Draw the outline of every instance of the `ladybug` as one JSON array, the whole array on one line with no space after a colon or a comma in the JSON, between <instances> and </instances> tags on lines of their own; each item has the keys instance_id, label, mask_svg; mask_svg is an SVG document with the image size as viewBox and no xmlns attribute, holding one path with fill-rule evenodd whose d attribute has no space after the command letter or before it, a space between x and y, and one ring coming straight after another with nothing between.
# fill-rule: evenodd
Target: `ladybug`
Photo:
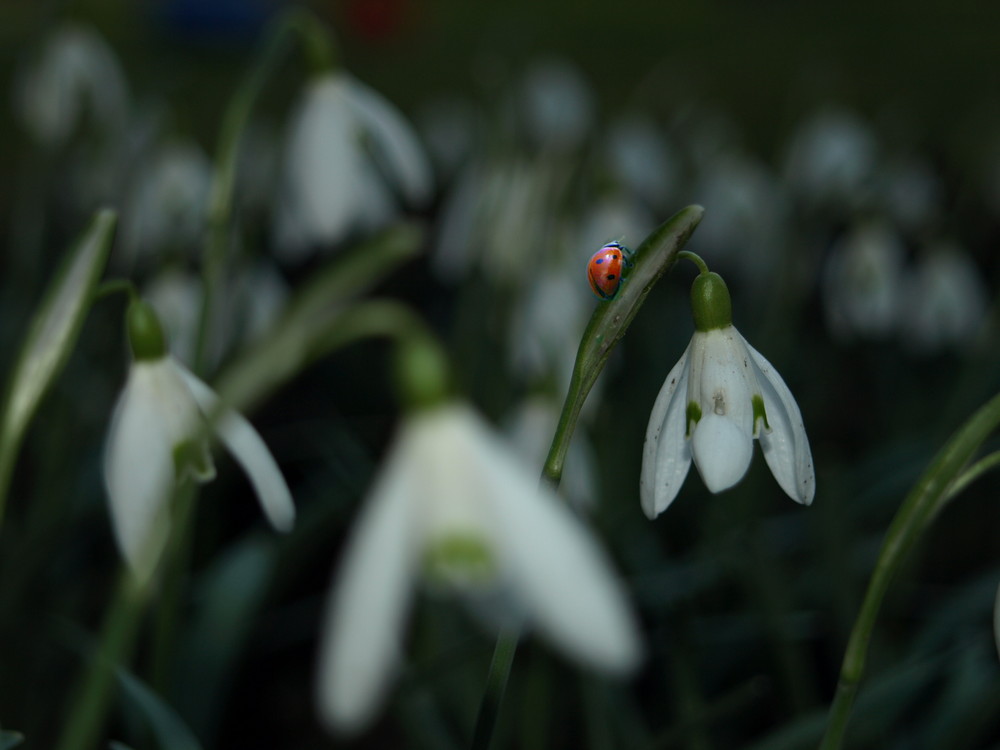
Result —
<instances>
[{"instance_id":1,"label":"ladybug","mask_svg":"<svg viewBox=\"0 0 1000 750\"><path fill-rule=\"evenodd\" d=\"M629 257L629 250L618 242L614 241L605 245L592 256L587 267L587 274L590 285L595 294L603 300L611 300L616 296L621 286L623 268L631 267L632 263Z\"/></svg>"}]
</instances>

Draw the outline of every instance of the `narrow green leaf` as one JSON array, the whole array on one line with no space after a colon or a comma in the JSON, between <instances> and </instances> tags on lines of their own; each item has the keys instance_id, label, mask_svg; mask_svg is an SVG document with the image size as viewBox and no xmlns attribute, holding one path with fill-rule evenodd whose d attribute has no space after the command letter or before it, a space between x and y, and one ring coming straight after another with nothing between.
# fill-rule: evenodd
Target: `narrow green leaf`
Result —
<instances>
[{"instance_id":1,"label":"narrow green leaf","mask_svg":"<svg viewBox=\"0 0 1000 750\"><path fill-rule=\"evenodd\" d=\"M582 336L562 413L550 451L545 463L544 474L549 480L557 483L561 477L566 452L582 406L614 347L625 334L630 324L655 284L676 262L677 256L699 224L705 211L699 205L691 205L682 209L656 229L643 241L632 256L633 269L614 300L598 304Z\"/></svg>"},{"instance_id":2,"label":"narrow green leaf","mask_svg":"<svg viewBox=\"0 0 1000 750\"><path fill-rule=\"evenodd\" d=\"M201 750L201 745L186 725L172 708L143 682L126 670L120 668L115 671L126 701L131 705L145 718L160 748L164 750Z\"/></svg>"},{"instance_id":3,"label":"narrow green leaf","mask_svg":"<svg viewBox=\"0 0 1000 750\"><path fill-rule=\"evenodd\" d=\"M23 436L42 398L69 358L90 305L92 292L105 266L117 219L115 212L106 209L98 212L69 253L48 289L33 319L27 336L9 380L0 432L0 519L2 515L8 483Z\"/></svg>"}]
</instances>

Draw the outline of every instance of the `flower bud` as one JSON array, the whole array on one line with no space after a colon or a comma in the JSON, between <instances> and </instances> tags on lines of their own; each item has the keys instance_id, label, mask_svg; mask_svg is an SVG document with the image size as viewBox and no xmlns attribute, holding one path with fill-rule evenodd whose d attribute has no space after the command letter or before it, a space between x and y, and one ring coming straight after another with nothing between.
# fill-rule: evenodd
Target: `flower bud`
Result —
<instances>
[{"instance_id":1,"label":"flower bud","mask_svg":"<svg viewBox=\"0 0 1000 750\"><path fill-rule=\"evenodd\" d=\"M165 338L162 327L155 312L150 304L141 300L135 300L129 306L126 313L126 324L129 343L136 361L162 359L167 353Z\"/></svg>"},{"instance_id":2,"label":"flower bud","mask_svg":"<svg viewBox=\"0 0 1000 750\"><path fill-rule=\"evenodd\" d=\"M446 356L438 343L428 336L419 335L402 341L398 344L395 359L395 379L397 392L404 405L411 408L423 408L437 405L447 397L450 391L449 367Z\"/></svg>"},{"instance_id":3,"label":"flower bud","mask_svg":"<svg viewBox=\"0 0 1000 750\"><path fill-rule=\"evenodd\" d=\"M730 295L727 287L721 276L713 272L699 274L693 282L691 293L692 312L696 331L704 332L727 327L732 324L732 308Z\"/></svg>"}]
</instances>

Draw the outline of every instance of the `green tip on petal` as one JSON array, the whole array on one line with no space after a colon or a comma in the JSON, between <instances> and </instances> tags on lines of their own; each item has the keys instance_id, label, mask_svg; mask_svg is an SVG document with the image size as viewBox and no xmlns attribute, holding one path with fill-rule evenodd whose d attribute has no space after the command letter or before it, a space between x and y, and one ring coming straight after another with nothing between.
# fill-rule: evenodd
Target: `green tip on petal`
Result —
<instances>
[{"instance_id":1,"label":"green tip on petal","mask_svg":"<svg viewBox=\"0 0 1000 750\"><path fill-rule=\"evenodd\" d=\"M770 432L771 428L768 422L764 402L762 396L755 393L752 397L753 419L753 425L754 437L757 437L759 433L759 424L763 424L766 431Z\"/></svg>"},{"instance_id":2,"label":"green tip on petal","mask_svg":"<svg viewBox=\"0 0 1000 750\"><path fill-rule=\"evenodd\" d=\"M452 534L439 540L428 548L424 561L424 569L427 577L432 584L485 584L492 580L496 572L494 560L489 549L482 539L473 535Z\"/></svg>"},{"instance_id":3,"label":"green tip on petal","mask_svg":"<svg viewBox=\"0 0 1000 750\"><path fill-rule=\"evenodd\" d=\"M126 323L129 342L136 361L162 359L167 353L166 342L162 327L156 314L151 305L141 300L135 300L129 305L126 315Z\"/></svg>"},{"instance_id":4,"label":"green tip on petal","mask_svg":"<svg viewBox=\"0 0 1000 750\"><path fill-rule=\"evenodd\" d=\"M690 437L692 424L697 424L701 420L702 413L700 405L694 401L690 401L687 406L686 415L686 429L685 436Z\"/></svg>"},{"instance_id":5,"label":"green tip on petal","mask_svg":"<svg viewBox=\"0 0 1000 750\"><path fill-rule=\"evenodd\" d=\"M725 328L732 324L732 307L730 295L727 287L721 276L713 272L708 272L697 275L692 285L691 296L693 316L696 330L702 332Z\"/></svg>"},{"instance_id":6,"label":"green tip on petal","mask_svg":"<svg viewBox=\"0 0 1000 750\"><path fill-rule=\"evenodd\" d=\"M450 372L446 356L440 345L431 336L417 335L403 340L397 345L395 367L395 378L397 391L402 402L410 408L426 408L439 405L449 397Z\"/></svg>"}]
</instances>

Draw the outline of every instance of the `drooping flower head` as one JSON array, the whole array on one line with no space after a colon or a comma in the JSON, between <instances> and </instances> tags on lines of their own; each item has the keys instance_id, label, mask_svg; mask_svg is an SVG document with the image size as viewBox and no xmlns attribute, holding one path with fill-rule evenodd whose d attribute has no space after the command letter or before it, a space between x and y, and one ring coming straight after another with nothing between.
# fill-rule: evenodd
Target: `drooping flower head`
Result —
<instances>
[{"instance_id":1,"label":"drooping flower head","mask_svg":"<svg viewBox=\"0 0 1000 750\"><path fill-rule=\"evenodd\" d=\"M317 698L321 717L332 730L356 731L370 721L386 693L402 654L403 627L417 584L422 581L437 589L464 595L472 603L503 602L489 614L505 626L531 625L569 657L606 672L624 674L638 666L641 650L638 628L623 590L600 547L564 502L527 467L472 408L444 392L442 359L431 347L409 346L397 373L400 393L412 409L404 418L349 538L332 591L321 637Z\"/></svg>"},{"instance_id":2,"label":"drooping flower head","mask_svg":"<svg viewBox=\"0 0 1000 750\"><path fill-rule=\"evenodd\" d=\"M759 441L766 461L780 486L792 499L804 504L811 504L816 487L810 448L798 406L784 382L767 360L748 344L732 324L731 299L723 278L704 267L692 286L692 308L696 331L680 360L669 373L654 404L646 434L640 484L642 510L652 519L664 511L676 496L693 460L709 490L716 493L736 485L746 473L752 457L754 438Z\"/></svg>"},{"instance_id":3,"label":"drooping flower head","mask_svg":"<svg viewBox=\"0 0 1000 750\"><path fill-rule=\"evenodd\" d=\"M202 483L215 477L215 469L209 448L210 426L245 470L271 524L280 531L290 530L296 515L291 495L277 464L255 429L239 414L219 407L218 399L212 390L169 355L158 318L146 302L134 301L126 314L129 339L134 356L125 386L114 409L105 450L104 471L115 536L124 557L140 582L148 579L156 567L170 527L169 505L177 482L188 476Z\"/></svg>"}]
</instances>

